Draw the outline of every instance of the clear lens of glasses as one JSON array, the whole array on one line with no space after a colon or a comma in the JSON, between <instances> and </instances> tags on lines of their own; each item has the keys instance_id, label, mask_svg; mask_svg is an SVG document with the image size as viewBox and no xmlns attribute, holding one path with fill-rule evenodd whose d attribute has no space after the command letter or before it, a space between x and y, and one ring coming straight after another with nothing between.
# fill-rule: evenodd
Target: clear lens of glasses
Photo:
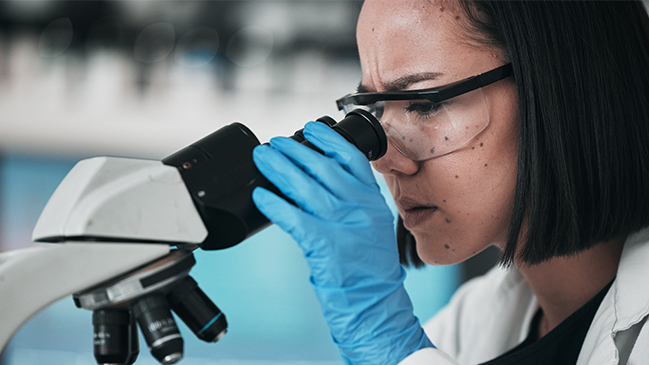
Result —
<instances>
[{"instance_id":1,"label":"clear lens of glasses","mask_svg":"<svg viewBox=\"0 0 649 365\"><path fill-rule=\"evenodd\" d=\"M365 109L373 114L381 123L388 137L389 142L402 154L412 160L421 161L441 156L452 152L464 146L472 139L485 129L489 123L489 116L487 106L482 89L478 89L438 103L424 100L381 101L370 105L345 105L344 109L346 113L357 108Z\"/></svg>"}]
</instances>

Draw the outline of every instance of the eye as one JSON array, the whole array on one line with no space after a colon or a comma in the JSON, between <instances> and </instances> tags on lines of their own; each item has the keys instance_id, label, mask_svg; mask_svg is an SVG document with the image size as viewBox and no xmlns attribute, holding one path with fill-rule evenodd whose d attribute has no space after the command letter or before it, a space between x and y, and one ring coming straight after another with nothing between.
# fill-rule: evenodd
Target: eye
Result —
<instances>
[{"instance_id":1,"label":"eye","mask_svg":"<svg viewBox=\"0 0 649 365\"><path fill-rule=\"evenodd\" d=\"M442 109L444 103L438 103L426 101L427 102L413 102L405 109L406 113L416 113L420 116L425 117L429 117L434 116L439 113Z\"/></svg>"}]
</instances>

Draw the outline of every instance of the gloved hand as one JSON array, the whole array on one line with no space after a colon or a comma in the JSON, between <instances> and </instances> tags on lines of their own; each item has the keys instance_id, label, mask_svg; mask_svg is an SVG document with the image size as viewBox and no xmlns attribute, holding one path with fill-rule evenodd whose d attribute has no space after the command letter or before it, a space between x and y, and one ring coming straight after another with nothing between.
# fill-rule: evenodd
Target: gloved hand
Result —
<instances>
[{"instance_id":1,"label":"gloved hand","mask_svg":"<svg viewBox=\"0 0 649 365\"><path fill-rule=\"evenodd\" d=\"M253 154L254 160L261 173L299 206L292 205L262 187L254 190L253 199L259 210L269 219L291 235L302 248L311 270L311 280L333 338L347 364L395 364L420 348L433 347L413 313L411 301L404 288L405 271L399 263L393 216L380 192L367 159L359 150L330 128L321 123L312 122L305 125L304 137L326 154L322 155L288 138L279 137L271 140L269 146L257 146Z\"/></svg>"}]
</instances>

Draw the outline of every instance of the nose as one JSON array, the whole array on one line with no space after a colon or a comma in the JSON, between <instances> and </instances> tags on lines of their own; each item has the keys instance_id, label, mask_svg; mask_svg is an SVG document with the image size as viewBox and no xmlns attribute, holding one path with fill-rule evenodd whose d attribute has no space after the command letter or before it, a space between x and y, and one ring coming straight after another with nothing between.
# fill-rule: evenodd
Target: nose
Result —
<instances>
[{"instance_id":1,"label":"nose","mask_svg":"<svg viewBox=\"0 0 649 365\"><path fill-rule=\"evenodd\" d=\"M379 172L383 174L402 175L412 175L418 172L420 168L420 162L412 160L406 157L402 154L390 143L388 143L388 148L386 154L381 158L372 162L373 167Z\"/></svg>"}]
</instances>

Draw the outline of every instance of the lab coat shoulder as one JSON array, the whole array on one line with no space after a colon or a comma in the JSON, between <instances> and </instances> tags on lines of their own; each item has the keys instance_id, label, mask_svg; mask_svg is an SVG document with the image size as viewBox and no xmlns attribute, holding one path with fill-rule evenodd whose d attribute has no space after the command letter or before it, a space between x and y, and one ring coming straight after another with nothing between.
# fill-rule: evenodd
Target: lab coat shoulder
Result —
<instances>
[{"instance_id":1,"label":"lab coat shoulder","mask_svg":"<svg viewBox=\"0 0 649 365\"><path fill-rule=\"evenodd\" d=\"M517 271L496 267L485 275L469 281L461 286L453 296L449 303L424 325L425 332L438 349L425 349L416 352L401 362L400 365L447 364L475 364L490 360L521 342L528 332L530 319L537 307L536 300L524 279Z\"/></svg>"},{"instance_id":2,"label":"lab coat shoulder","mask_svg":"<svg viewBox=\"0 0 649 365\"><path fill-rule=\"evenodd\" d=\"M647 284L649 276L649 229L644 229L628 237L623 250L615 280L599 307L583 343L577 365L596 364L614 364L643 365L649 364L649 327L646 322L649 314L649 290Z\"/></svg>"}]
</instances>

